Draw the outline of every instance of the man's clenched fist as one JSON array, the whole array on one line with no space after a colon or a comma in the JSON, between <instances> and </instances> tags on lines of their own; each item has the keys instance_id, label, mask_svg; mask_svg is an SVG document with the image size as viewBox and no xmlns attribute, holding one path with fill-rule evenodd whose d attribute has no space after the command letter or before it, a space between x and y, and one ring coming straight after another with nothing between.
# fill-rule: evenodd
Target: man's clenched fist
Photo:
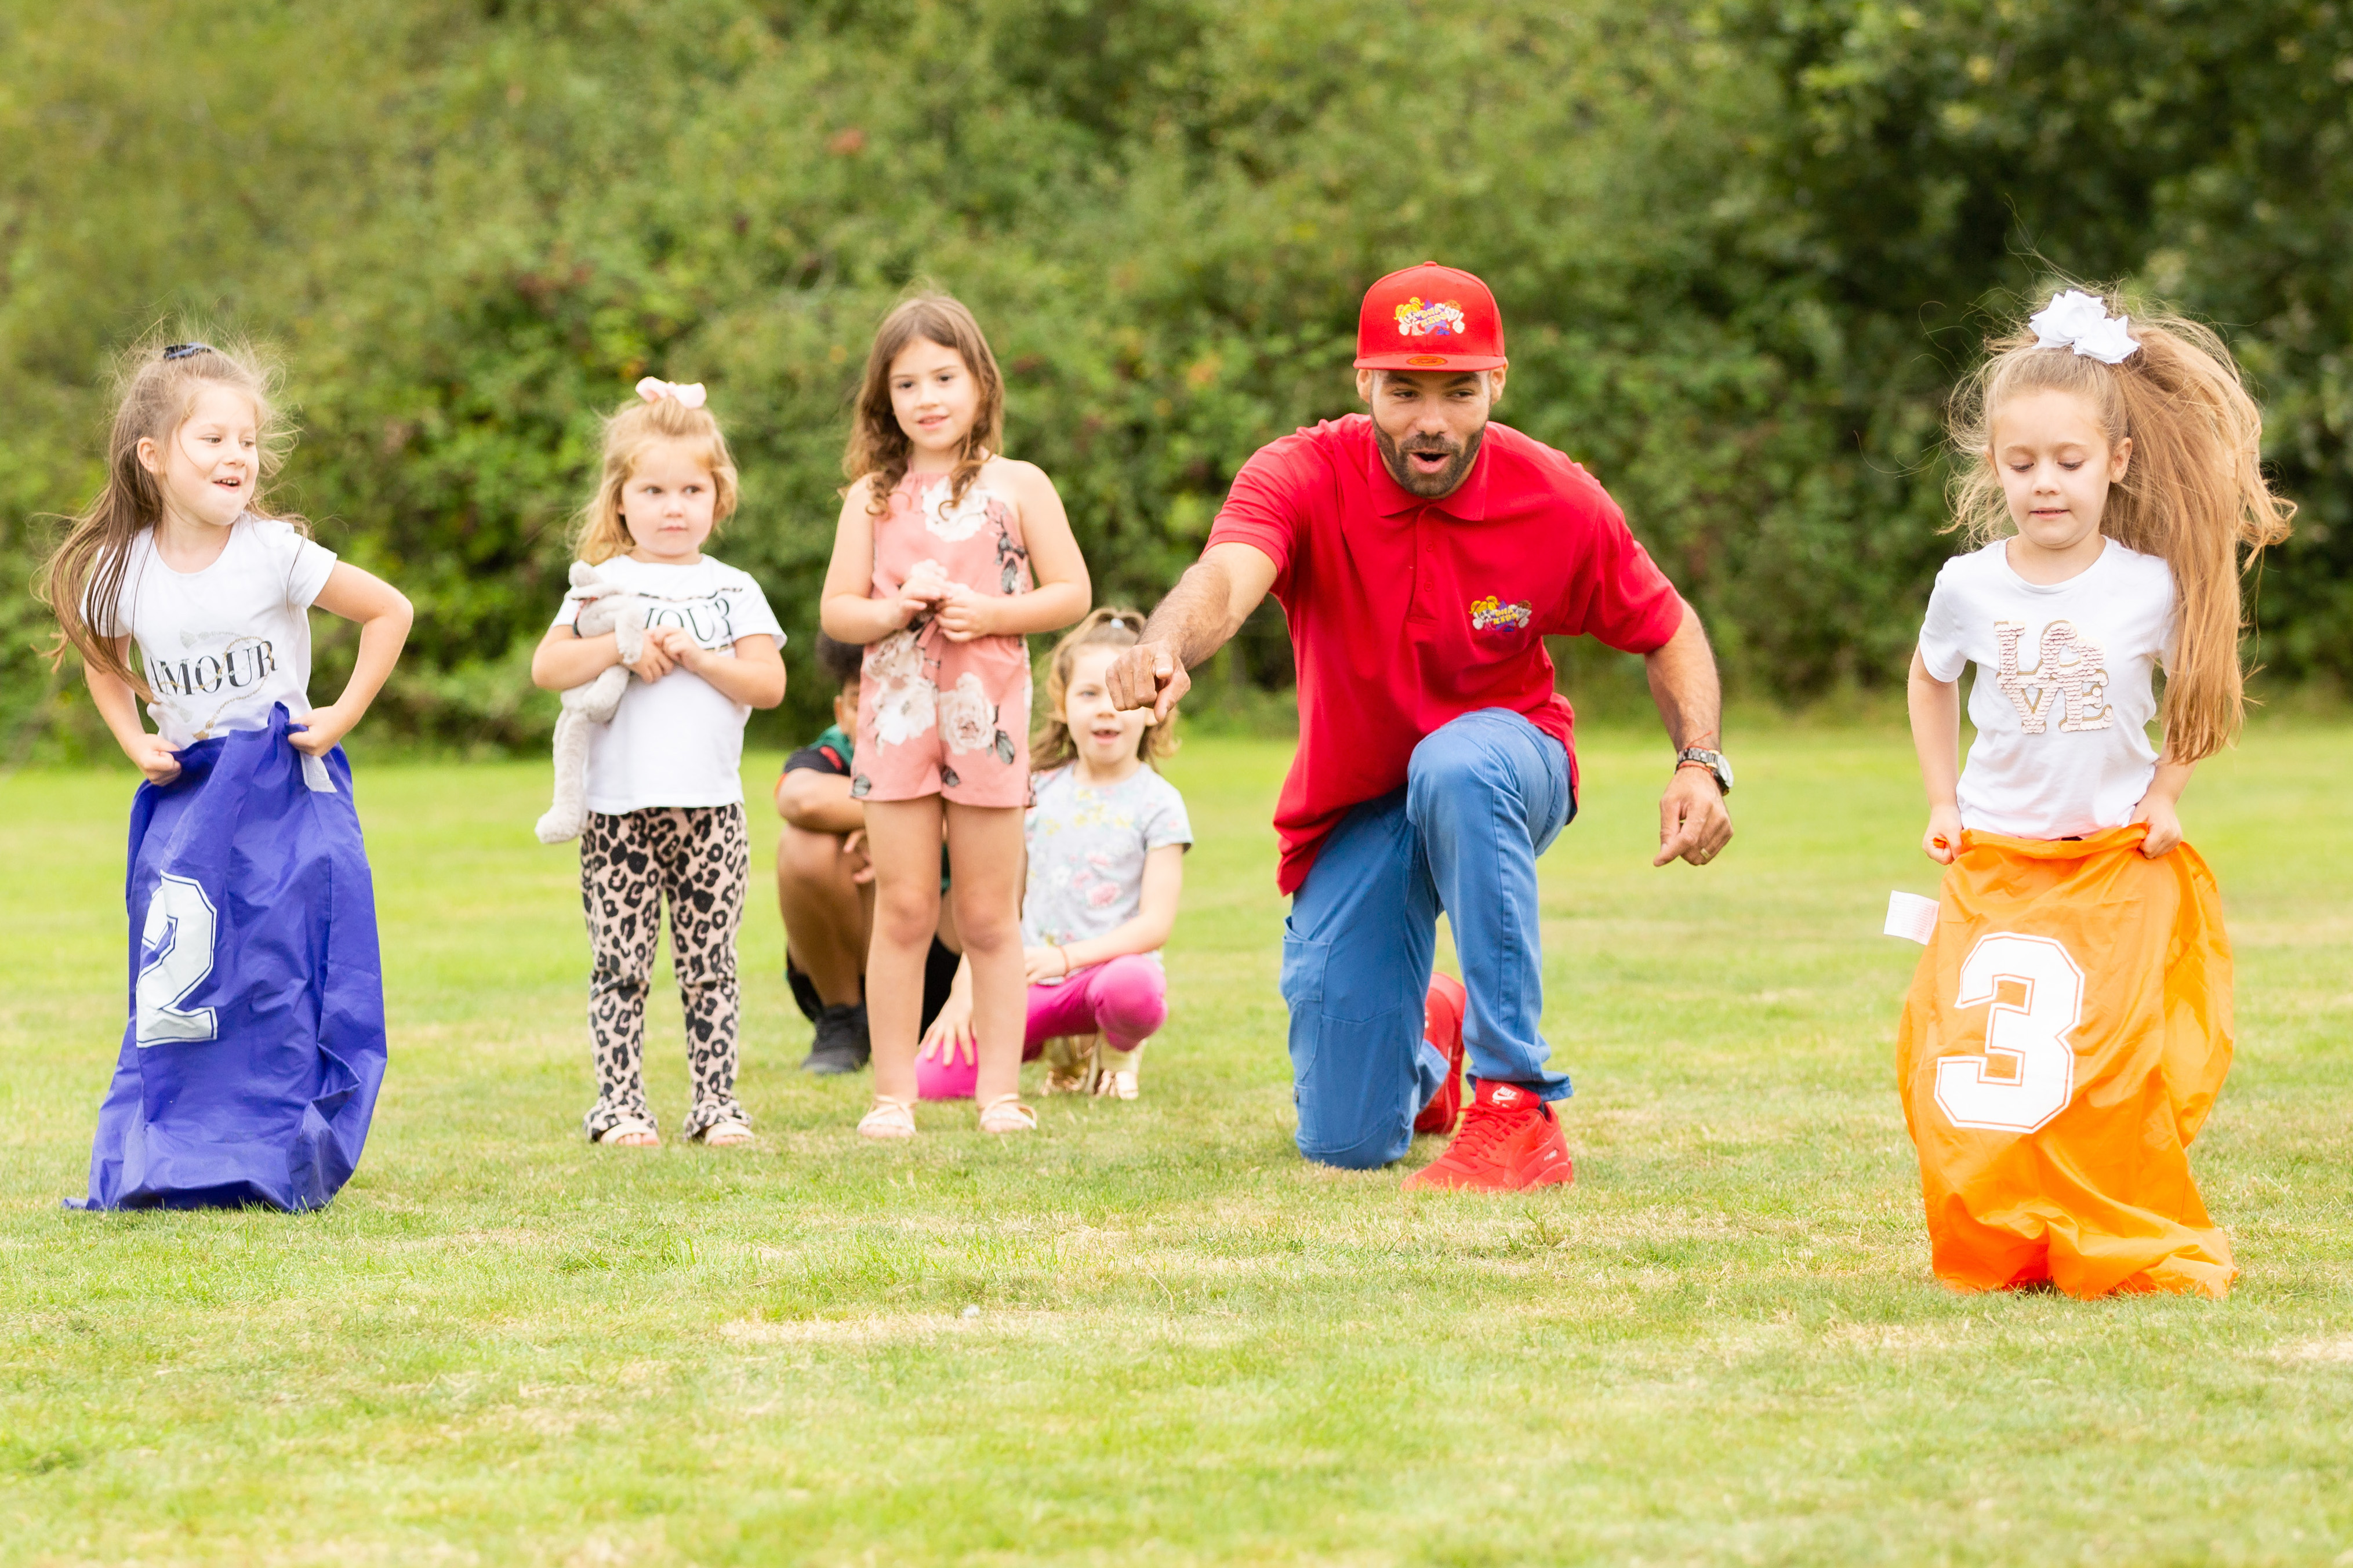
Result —
<instances>
[{"instance_id":1,"label":"man's clenched fist","mask_svg":"<svg viewBox=\"0 0 2353 1568\"><path fill-rule=\"evenodd\" d=\"M1177 701L1189 689L1190 679L1175 647L1163 642L1144 642L1118 653L1107 669L1107 687L1114 708L1124 710L1149 707L1156 721L1165 721Z\"/></svg>"}]
</instances>

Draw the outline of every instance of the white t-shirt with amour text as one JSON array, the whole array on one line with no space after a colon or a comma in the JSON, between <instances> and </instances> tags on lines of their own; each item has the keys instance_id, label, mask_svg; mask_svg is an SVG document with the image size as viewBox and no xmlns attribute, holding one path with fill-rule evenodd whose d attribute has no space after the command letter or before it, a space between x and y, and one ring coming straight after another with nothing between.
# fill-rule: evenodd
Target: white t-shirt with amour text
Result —
<instances>
[{"instance_id":1,"label":"white t-shirt with amour text","mask_svg":"<svg viewBox=\"0 0 2353 1568\"><path fill-rule=\"evenodd\" d=\"M2097 562L2063 584L2029 584L2009 565L2004 541L1952 560L1939 572L1917 647L1927 673L1940 680L1957 680L1967 665L1977 665L1968 710L1978 731L1959 780L1957 801L1965 829L2037 840L2077 837L2126 825L2153 780L2158 753L2147 731L2158 710L2154 671L2171 656L2177 624L2174 581L2165 562L2110 541Z\"/></svg>"},{"instance_id":2,"label":"white t-shirt with amour text","mask_svg":"<svg viewBox=\"0 0 2353 1568\"><path fill-rule=\"evenodd\" d=\"M631 676L612 721L592 729L585 804L591 812L616 815L653 807L697 807L739 804L744 798L740 772L744 729L751 710L681 666L651 684ZM748 574L705 555L691 565L643 563L617 555L596 568L609 583L651 602L649 626L685 628L701 647L732 658L736 639L766 634L780 650L787 640L759 587ZM571 626L586 602L568 595L554 625Z\"/></svg>"},{"instance_id":3,"label":"white t-shirt with amour text","mask_svg":"<svg viewBox=\"0 0 2353 1568\"><path fill-rule=\"evenodd\" d=\"M142 531L132 545L121 591L113 605L86 606L92 629L108 637L128 635L136 645L137 667L153 693L148 710L164 742L175 750L227 731L267 729L273 705L283 702L296 717L307 710L311 651L308 613L336 563L336 556L283 521L245 515L233 523L220 556L201 571L182 574L165 564L155 548L152 530Z\"/></svg>"}]
</instances>

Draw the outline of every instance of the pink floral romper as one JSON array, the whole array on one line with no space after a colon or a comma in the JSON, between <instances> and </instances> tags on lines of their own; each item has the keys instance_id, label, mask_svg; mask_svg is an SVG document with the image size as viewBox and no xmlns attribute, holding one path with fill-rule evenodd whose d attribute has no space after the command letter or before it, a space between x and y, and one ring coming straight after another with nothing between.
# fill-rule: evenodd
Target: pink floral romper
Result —
<instances>
[{"instance_id":1,"label":"pink floral romper","mask_svg":"<svg viewBox=\"0 0 2353 1568\"><path fill-rule=\"evenodd\" d=\"M1029 799L1028 734L1032 677L1024 637L995 635L960 643L948 639L927 612L902 629L867 647L863 658L851 792L854 798L889 802L937 795L960 805L1023 807ZM921 563L931 563L946 577L982 594L1020 595L1033 585L1015 509L976 479L960 502L950 505L948 475L908 475L892 494L889 512L876 520L872 595L892 597Z\"/></svg>"}]
</instances>

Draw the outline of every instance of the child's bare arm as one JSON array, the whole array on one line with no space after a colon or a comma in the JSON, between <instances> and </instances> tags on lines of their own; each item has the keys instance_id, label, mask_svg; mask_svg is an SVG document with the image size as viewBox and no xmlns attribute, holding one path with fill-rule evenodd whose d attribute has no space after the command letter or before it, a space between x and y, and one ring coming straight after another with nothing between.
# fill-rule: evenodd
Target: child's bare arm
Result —
<instances>
[{"instance_id":1,"label":"child's bare arm","mask_svg":"<svg viewBox=\"0 0 2353 1568\"><path fill-rule=\"evenodd\" d=\"M1185 845L1171 843L1148 851L1143 874L1138 913L1104 935L1055 947L1028 950L1031 982L1049 980L1122 956L1152 952L1166 945L1172 932L1181 896Z\"/></svg>"},{"instance_id":2,"label":"child's bare arm","mask_svg":"<svg viewBox=\"0 0 2353 1568\"><path fill-rule=\"evenodd\" d=\"M2147 823L2149 831L2141 847L2143 854L2151 859L2161 856L2180 843L2183 834L2176 808L2196 764L2160 760L2149 789L2136 808L2132 821Z\"/></svg>"},{"instance_id":3,"label":"child's bare arm","mask_svg":"<svg viewBox=\"0 0 2353 1568\"><path fill-rule=\"evenodd\" d=\"M659 638L670 656L733 700L758 709L771 709L780 704L786 692L786 672L774 639L764 633L736 639L733 646L733 658L702 647L682 628L664 628L649 634L649 640Z\"/></svg>"},{"instance_id":4,"label":"child's bare arm","mask_svg":"<svg viewBox=\"0 0 2353 1568\"><path fill-rule=\"evenodd\" d=\"M1961 828L1957 802L1958 770L1959 711L1957 682L1934 679L1915 649L1907 686L1907 702L1916 753L1930 809L1930 819L1923 839L1924 851L1941 864L1950 864L1958 848Z\"/></svg>"},{"instance_id":5,"label":"child's bare arm","mask_svg":"<svg viewBox=\"0 0 2353 1568\"><path fill-rule=\"evenodd\" d=\"M604 671L621 663L617 635L611 632L582 637L571 625L552 626L533 653L531 673L533 683L538 689L560 692L589 683ZM639 679L649 683L666 676L676 663L671 655L659 640L650 637L643 639L638 663L629 667Z\"/></svg>"},{"instance_id":6,"label":"child's bare arm","mask_svg":"<svg viewBox=\"0 0 2353 1568\"><path fill-rule=\"evenodd\" d=\"M95 707L121 748L150 782L165 784L182 770L176 756L159 736L146 731L138 714L136 692L129 684L85 661L85 676ZM117 656L128 663L130 637L114 638Z\"/></svg>"},{"instance_id":7,"label":"child's bare arm","mask_svg":"<svg viewBox=\"0 0 2353 1568\"><path fill-rule=\"evenodd\" d=\"M1009 595L977 593L956 584L940 600L938 617L944 634L955 642L990 635L1017 636L1057 630L1073 624L1086 615L1092 599L1088 570L1056 489L1042 470L1029 463L1004 461L1000 480L1018 507L1034 587L1029 592Z\"/></svg>"},{"instance_id":8,"label":"child's bare arm","mask_svg":"<svg viewBox=\"0 0 2353 1568\"><path fill-rule=\"evenodd\" d=\"M869 645L905 626L930 601L921 594L881 601L871 596L874 569L873 517L866 510L871 480L860 479L846 494L838 522L836 542L821 592L820 626L827 635L850 645Z\"/></svg>"},{"instance_id":9,"label":"child's bare arm","mask_svg":"<svg viewBox=\"0 0 2353 1568\"><path fill-rule=\"evenodd\" d=\"M318 607L362 625L359 649L351 678L336 702L299 716L306 729L289 737L296 748L313 755L323 755L356 725L378 694L396 664L414 619L411 602L384 580L348 563L338 563L314 602Z\"/></svg>"},{"instance_id":10,"label":"child's bare arm","mask_svg":"<svg viewBox=\"0 0 2353 1568\"><path fill-rule=\"evenodd\" d=\"M805 831L843 836L862 832L864 826L863 805L849 795L854 782L849 775L830 773L816 768L799 768L783 773L775 790L775 805L784 821Z\"/></svg>"},{"instance_id":11,"label":"child's bare arm","mask_svg":"<svg viewBox=\"0 0 2353 1568\"><path fill-rule=\"evenodd\" d=\"M944 1062L954 1060L959 1049L968 1055L977 1045L973 1026L972 978L969 956L960 959L948 995L921 1040L921 1054L939 1056Z\"/></svg>"}]
</instances>

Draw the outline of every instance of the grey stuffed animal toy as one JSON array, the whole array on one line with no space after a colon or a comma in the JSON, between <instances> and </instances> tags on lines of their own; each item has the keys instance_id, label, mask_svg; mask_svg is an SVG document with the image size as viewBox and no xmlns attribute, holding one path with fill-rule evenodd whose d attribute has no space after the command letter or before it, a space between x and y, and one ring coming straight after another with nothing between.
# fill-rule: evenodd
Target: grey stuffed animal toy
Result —
<instances>
[{"instance_id":1,"label":"grey stuffed animal toy","mask_svg":"<svg viewBox=\"0 0 2353 1568\"><path fill-rule=\"evenodd\" d=\"M586 812L586 780L592 726L612 721L643 647L649 602L624 591L586 563L575 562L570 570L571 597L586 601L574 625L579 637L615 633L623 663L600 672L595 679L564 691L554 737L554 794L551 809L535 825L540 842L554 844L577 839L584 826Z\"/></svg>"}]
</instances>

